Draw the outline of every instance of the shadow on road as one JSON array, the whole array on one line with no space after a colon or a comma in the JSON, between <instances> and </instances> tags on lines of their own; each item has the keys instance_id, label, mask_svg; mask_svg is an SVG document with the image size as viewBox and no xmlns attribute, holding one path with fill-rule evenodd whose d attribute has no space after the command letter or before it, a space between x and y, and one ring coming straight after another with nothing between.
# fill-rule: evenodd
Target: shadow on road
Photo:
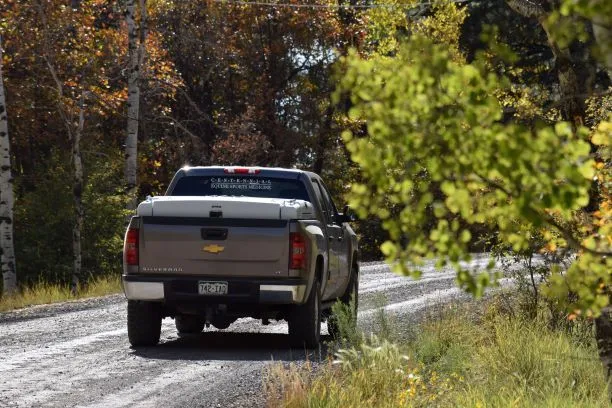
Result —
<instances>
[{"instance_id":1,"label":"shadow on road","mask_svg":"<svg viewBox=\"0 0 612 408\"><path fill-rule=\"evenodd\" d=\"M287 334L267 333L208 332L198 334L185 336L170 340L153 347L141 347L132 349L131 354L142 358L166 360L214 360L237 361L297 361L302 360L319 361L326 358L328 350L327 342L331 341L331 337L322 335L320 349L308 350L290 347Z\"/></svg>"}]
</instances>

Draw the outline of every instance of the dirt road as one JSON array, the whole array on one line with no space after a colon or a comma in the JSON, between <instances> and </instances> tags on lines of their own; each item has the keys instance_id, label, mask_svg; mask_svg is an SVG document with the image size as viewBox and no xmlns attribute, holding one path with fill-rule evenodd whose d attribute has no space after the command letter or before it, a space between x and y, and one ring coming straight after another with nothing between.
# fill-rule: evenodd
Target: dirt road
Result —
<instances>
[{"instance_id":1,"label":"dirt road","mask_svg":"<svg viewBox=\"0 0 612 408\"><path fill-rule=\"evenodd\" d=\"M261 372L270 361L305 361L305 351L287 348L287 325L283 321L264 326L252 319L240 319L226 330L206 329L201 335L178 338L172 318L163 320L161 344L156 347L133 350L128 343L126 327L126 302L121 294L91 300L30 308L0 314L0 407L248 407L265 405L261 390ZM461 295L453 286L454 273L450 270L441 272L428 268L419 282L394 275L385 264L374 263L361 266L359 324L367 331L372 324L376 309L384 297L387 311L398 316L395 320L406 327L428 305L447 301ZM307 357L314 362L326 352L321 350ZM487 258L477 258L473 263L475 268L486 263Z\"/></svg>"}]
</instances>

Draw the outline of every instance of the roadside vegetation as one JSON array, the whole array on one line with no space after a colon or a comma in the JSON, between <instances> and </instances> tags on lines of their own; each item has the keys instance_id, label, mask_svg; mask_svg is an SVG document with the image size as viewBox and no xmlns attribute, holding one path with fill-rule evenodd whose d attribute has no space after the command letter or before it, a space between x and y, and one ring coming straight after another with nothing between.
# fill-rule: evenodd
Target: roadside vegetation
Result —
<instances>
[{"instance_id":1,"label":"roadside vegetation","mask_svg":"<svg viewBox=\"0 0 612 408\"><path fill-rule=\"evenodd\" d=\"M487 407L609 407L605 377L597 356L597 348L592 334L593 326L590 321L560 319L542 307L533 318L523 310L533 304L507 293L486 301L446 306L429 314L409 338L400 338L391 330L376 330L380 335L348 332L335 348L334 356L321 364L308 363L303 366L276 364L269 369L265 385L269 407L421 407L444 406ZM378 322L379 326L389 324L386 320ZM346 339L356 342L350 345Z\"/></svg>"},{"instance_id":2,"label":"roadside vegetation","mask_svg":"<svg viewBox=\"0 0 612 408\"><path fill-rule=\"evenodd\" d=\"M105 275L90 280L86 286L79 288L76 295L72 294L70 286L44 282L39 282L10 295L6 295L0 298L0 312L2 312L34 305L55 303L85 298L102 296L121 292L121 280L119 275Z\"/></svg>"}]
</instances>

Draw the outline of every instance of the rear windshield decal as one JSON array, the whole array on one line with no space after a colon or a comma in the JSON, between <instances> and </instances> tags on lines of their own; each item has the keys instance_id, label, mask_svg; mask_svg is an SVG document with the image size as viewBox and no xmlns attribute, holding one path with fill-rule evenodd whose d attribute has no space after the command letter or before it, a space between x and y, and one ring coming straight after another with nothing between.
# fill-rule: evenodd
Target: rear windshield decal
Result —
<instances>
[{"instance_id":1,"label":"rear windshield decal","mask_svg":"<svg viewBox=\"0 0 612 408\"><path fill-rule=\"evenodd\" d=\"M180 178L175 185L170 194L173 196L235 196L290 199L297 199L306 201L310 201L304 184L301 180L295 179L287 179L271 177L247 176L186 176Z\"/></svg>"},{"instance_id":2,"label":"rear windshield decal","mask_svg":"<svg viewBox=\"0 0 612 408\"><path fill-rule=\"evenodd\" d=\"M211 183L210 186L211 189L223 189L252 190L272 190L272 183L270 179L239 178L221 177L216 178L212 177L210 180Z\"/></svg>"}]
</instances>

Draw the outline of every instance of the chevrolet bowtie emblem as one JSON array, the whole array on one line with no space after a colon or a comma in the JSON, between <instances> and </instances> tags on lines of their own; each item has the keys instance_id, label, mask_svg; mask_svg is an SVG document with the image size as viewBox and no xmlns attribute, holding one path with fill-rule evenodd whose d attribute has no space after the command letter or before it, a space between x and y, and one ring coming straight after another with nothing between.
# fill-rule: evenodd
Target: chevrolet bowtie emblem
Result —
<instances>
[{"instance_id":1,"label":"chevrolet bowtie emblem","mask_svg":"<svg viewBox=\"0 0 612 408\"><path fill-rule=\"evenodd\" d=\"M225 248L223 246L219 246L219 245L214 244L212 245L203 246L202 251L207 252L214 254L217 254L224 251Z\"/></svg>"}]
</instances>

